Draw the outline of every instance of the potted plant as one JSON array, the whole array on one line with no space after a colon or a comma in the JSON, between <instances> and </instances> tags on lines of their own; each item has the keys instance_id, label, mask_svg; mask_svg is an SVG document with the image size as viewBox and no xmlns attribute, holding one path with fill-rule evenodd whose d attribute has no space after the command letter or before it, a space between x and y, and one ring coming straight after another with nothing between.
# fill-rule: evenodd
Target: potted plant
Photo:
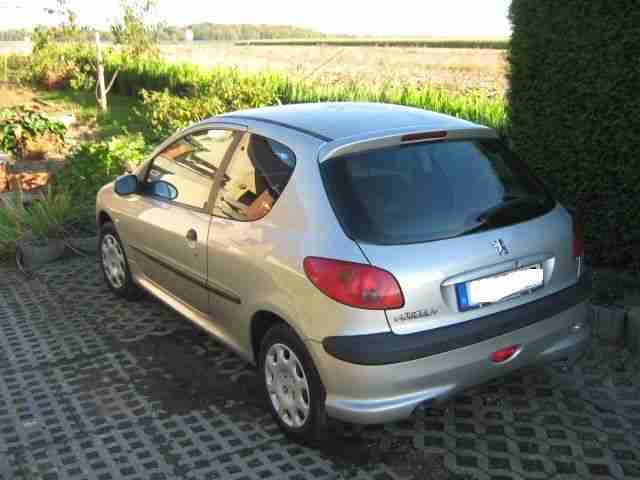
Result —
<instances>
[{"instance_id":1,"label":"potted plant","mask_svg":"<svg viewBox=\"0 0 640 480\"><path fill-rule=\"evenodd\" d=\"M68 244L73 251L84 253L93 253L97 252L98 246L98 231L95 218L95 213L93 208L86 208L78 211L76 216L64 226L65 231Z\"/></svg>"},{"instance_id":2,"label":"potted plant","mask_svg":"<svg viewBox=\"0 0 640 480\"><path fill-rule=\"evenodd\" d=\"M23 237L23 227L20 210L17 206L17 200L14 194L5 194L0 197L0 261L4 261L9 259L15 257L17 242Z\"/></svg>"},{"instance_id":3,"label":"potted plant","mask_svg":"<svg viewBox=\"0 0 640 480\"><path fill-rule=\"evenodd\" d=\"M21 268L29 270L60 258L65 252L65 234L63 225L75 216L75 209L69 196L63 193L54 194L50 188L47 193L36 199L29 205L25 206L18 191L15 201L11 202L9 209L14 211L13 216L19 220L15 221L19 226L19 236L16 242L16 261Z\"/></svg>"}]
</instances>

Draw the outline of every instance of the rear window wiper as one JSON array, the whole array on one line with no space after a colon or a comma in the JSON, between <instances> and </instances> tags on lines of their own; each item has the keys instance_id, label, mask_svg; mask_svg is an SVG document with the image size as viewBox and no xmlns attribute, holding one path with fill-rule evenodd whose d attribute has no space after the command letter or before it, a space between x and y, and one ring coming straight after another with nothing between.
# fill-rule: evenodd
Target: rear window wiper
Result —
<instances>
[{"instance_id":1,"label":"rear window wiper","mask_svg":"<svg viewBox=\"0 0 640 480\"><path fill-rule=\"evenodd\" d=\"M545 202L537 196L531 195L520 196L512 195L505 195L502 202L481 212L475 220L479 222L485 222L498 215L513 207L525 204L530 204L534 203L536 206L540 206Z\"/></svg>"},{"instance_id":2,"label":"rear window wiper","mask_svg":"<svg viewBox=\"0 0 640 480\"><path fill-rule=\"evenodd\" d=\"M544 205L544 200L534 195L519 196L511 195L505 195L503 198L503 202L487 209L482 212L477 216L476 221L478 224L466 230L462 231L459 235L465 235L478 232L499 226L499 222L495 222L494 220L507 212L512 208L523 205L534 205L539 207Z\"/></svg>"}]
</instances>

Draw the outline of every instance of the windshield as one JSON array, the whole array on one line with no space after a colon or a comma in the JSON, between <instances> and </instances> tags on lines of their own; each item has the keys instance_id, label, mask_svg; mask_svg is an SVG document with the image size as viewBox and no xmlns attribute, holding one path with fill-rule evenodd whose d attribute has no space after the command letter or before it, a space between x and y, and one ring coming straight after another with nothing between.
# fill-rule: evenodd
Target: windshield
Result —
<instances>
[{"instance_id":1,"label":"windshield","mask_svg":"<svg viewBox=\"0 0 640 480\"><path fill-rule=\"evenodd\" d=\"M350 238L374 244L391 244L414 243L453 237L525 221L550 211L555 203L544 187L501 141L495 139L447 141L403 145L329 159L321 167L326 188L337 215Z\"/></svg>"}]
</instances>

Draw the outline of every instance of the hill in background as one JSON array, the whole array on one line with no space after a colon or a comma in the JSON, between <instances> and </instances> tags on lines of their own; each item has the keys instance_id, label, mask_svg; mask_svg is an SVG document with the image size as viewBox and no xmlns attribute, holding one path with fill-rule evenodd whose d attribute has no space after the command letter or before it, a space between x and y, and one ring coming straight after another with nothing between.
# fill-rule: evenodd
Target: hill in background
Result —
<instances>
[{"instance_id":1,"label":"hill in background","mask_svg":"<svg viewBox=\"0 0 640 480\"><path fill-rule=\"evenodd\" d=\"M162 26L158 32L158 41L163 42L177 42L185 40L185 31L190 28L193 32L193 40L198 41L234 41L294 38L324 38L325 34L308 29L287 25L226 24L217 24L204 22L183 27L173 26ZM29 37L31 33L30 29L16 29L0 31L0 41L22 41ZM88 40L92 39L94 30L90 28L82 27L82 38ZM113 40L111 32L101 32L102 40L109 41Z\"/></svg>"},{"instance_id":2,"label":"hill in background","mask_svg":"<svg viewBox=\"0 0 640 480\"><path fill-rule=\"evenodd\" d=\"M234 41L260 39L308 38L315 38L324 37L325 34L312 30L288 25L270 25L238 24L230 25L210 23L207 22L190 25L194 35L194 40L199 41Z\"/></svg>"}]
</instances>

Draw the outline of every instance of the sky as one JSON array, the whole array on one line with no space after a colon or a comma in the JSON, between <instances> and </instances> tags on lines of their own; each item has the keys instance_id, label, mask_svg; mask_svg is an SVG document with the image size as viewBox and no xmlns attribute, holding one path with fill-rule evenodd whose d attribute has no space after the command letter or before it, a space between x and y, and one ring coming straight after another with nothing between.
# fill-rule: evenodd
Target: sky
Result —
<instances>
[{"instance_id":1,"label":"sky","mask_svg":"<svg viewBox=\"0 0 640 480\"><path fill-rule=\"evenodd\" d=\"M215 0L158 0L157 16L168 24L181 26L206 21L214 23L250 23L294 25L313 29L326 33L341 33L357 35L399 36L474 37L507 37L510 33L510 25L507 16L510 0L331 0L314 1L296 0L249 0L220 2ZM46 24L56 23L52 17L44 12L44 8L57 6L55 0L0 0L0 29L33 27L37 23ZM119 0L67 0L69 5L77 12L79 23L104 28L119 16Z\"/></svg>"}]
</instances>

